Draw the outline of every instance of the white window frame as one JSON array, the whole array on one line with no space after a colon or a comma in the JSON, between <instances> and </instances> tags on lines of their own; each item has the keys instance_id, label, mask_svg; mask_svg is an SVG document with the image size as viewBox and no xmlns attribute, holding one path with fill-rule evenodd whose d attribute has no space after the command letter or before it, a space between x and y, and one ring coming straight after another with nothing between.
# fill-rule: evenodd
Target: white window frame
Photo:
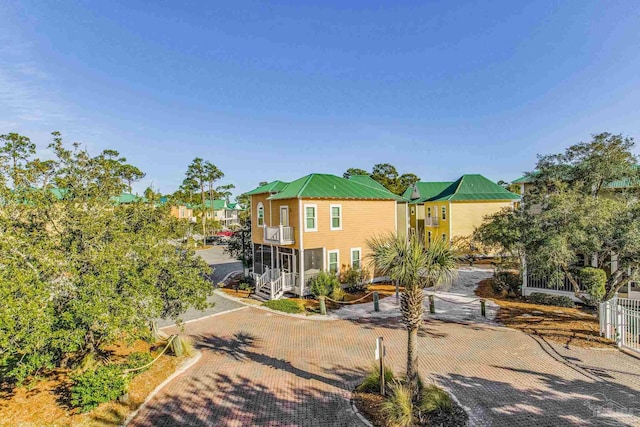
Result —
<instances>
[{"instance_id":1,"label":"white window frame","mask_svg":"<svg viewBox=\"0 0 640 427\"><path fill-rule=\"evenodd\" d=\"M342 230L342 205L340 204L330 204L329 216L330 218L330 230L333 231L337 231ZM335 207L339 208L339 227L334 227L333 224L333 218L334 220L333 213L333 208Z\"/></svg>"},{"instance_id":2,"label":"white window frame","mask_svg":"<svg viewBox=\"0 0 640 427\"><path fill-rule=\"evenodd\" d=\"M186 216L186 207L180 206L179 209L179 218L185 218Z\"/></svg>"},{"instance_id":3,"label":"white window frame","mask_svg":"<svg viewBox=\"0 0 640 427\"><path fill-rule=\"evenodd\" d=\"M340 273L340 257L339 253L340 251L336 249L337 250L331 250L327 251L327 264L326 262L327 268L327 272L331 274L330 265L331 254L334 253L336 254L336 275Z\"/></svg>"},{"instance_id":4,"label":"white window frame","mask_svg":"<svg viewBox=\"0 0 640 427\"><path fill-rule=\"evenodd\" d=\"M353 258L354 251L358 251L359 257L357 261L358 261L358 269L362 269L362 251L360 247L356 247L358 248L351 248L350 251L350 264L353 269L354 267L354 256Z\"/></svg>"},{"instance_id":5,"label":"white window frame","mask_svg":"<svg viewBox=\"0 0 640 427\"><path fill-rule=\"evenodd\" d=\"M262 202L257 203L256 219L256 223L258 227L264 227L265 225L265 213L264 206ZM262 224L260 224L260 211L262 208Z\"/></svg>"},{"instance_id":6,"label":"white window frame","mask_svg":"<svg viewBox=\"0 0 640 427\"><path fill-rule=\"evenodd\" d=\"M304 224L304 228L305 232L317 232L318 230L318 211L317 204L304 204L303 215ZM311 228L308 227L307 219L307 208L314 208L314 223L315 227Z\"/></svg>"},{"instance_id":7,"label":"white window frame","mask_svg":"<svg viewBox=\"0 0 640 427\"><path fill-rule=\"evenodd\" d=\"M280 224L281 225L286 226L290 226L291 221L289 213L289 206L285 205L281 205L280 207L279 205ZM287 212L287 222L289 222L285 225L282 220L282 211L284 208Z\"/></svg>"}]
</instances>

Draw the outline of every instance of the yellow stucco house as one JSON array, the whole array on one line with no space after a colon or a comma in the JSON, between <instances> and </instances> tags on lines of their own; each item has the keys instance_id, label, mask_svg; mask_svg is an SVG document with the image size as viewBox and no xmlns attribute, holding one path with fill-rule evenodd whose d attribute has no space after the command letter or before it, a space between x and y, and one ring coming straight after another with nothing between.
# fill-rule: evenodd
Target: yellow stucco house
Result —
<instances>
[{"instance_id":1,"label":"yellow stucco house","mask_svg":"<svg viewBox=\"0 0 640 427\"><path fill-rule=\"evenodd\" d=\"M277 299L286 292L298 295L309 295L308 280L320 271L338 272L350 266L357 268L363 265L368 254L367 241L372 236L391 232L406 233L407 227L406 219L407 203L403 198L392 193L367 176L358 176L347 179L332 175L314 173L291 182L273 181L246 193L251 196L251 228L253 247L253 274L256 281L256 293L264 298Z\"/></svg>"},{"instance_id":2,"label":"yellow stucco house","mask_svg":"<svg viewBox=\"0 0 640 427\"><path fill-rule=\"evenodd\" d=\"M482 224L485 216L497 212L506 207L513 208L520 200L520 196L507 190L479 174L467 174L452 182L419 182L408 188L402 196L409 200L409 226L410 230L424 236L426 245L436 239L450 242L458 236L468 236L472 234L475 228Z\"/></svg>"}]
</instances>

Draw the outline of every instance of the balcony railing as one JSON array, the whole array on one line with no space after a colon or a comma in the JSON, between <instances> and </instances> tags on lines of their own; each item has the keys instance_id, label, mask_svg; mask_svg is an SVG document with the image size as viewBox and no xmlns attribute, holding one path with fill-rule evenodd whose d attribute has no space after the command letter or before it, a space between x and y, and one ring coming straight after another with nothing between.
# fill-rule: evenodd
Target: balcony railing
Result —
<instances>
[{"instance_id":1,"label":"balcony railing","mask_svg":"<svg viewBox=\"0 0 640 427\"><path fill-rule=\"evenodd\" d=\"M294 227L279 225L281 226L271 227L268 226L264 227L264 241L268 243L284 245L295 244L294 233Z\"/></svg>"},{"instance_id":2,"label":"balcony railing","mask_svg":"<svg viewBox=\"0 0 640 427\"><path fill-rule=\"evenodd\" d=\"M430 226L434 227L439 225L439 221L437 217L426 217L425 220L425 226Z\"/></svg>"}]
</instances>

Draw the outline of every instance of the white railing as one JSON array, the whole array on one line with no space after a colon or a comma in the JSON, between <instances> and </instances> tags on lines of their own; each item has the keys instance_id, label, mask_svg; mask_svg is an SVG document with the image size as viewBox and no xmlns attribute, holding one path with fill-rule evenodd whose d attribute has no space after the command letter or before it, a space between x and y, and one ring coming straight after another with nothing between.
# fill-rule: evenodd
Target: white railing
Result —
<instances>
[{"instance_id":1,"label":"white railing","mask_svg":"<svg viewBox=\"0 0 640 427\"><path fill-rule=\"evenodd\" d=\"M261 275L255 274L253 275L256 288L256 292L260 291L264 294L268 294L271 299L279 299L284 293L284 292L293 290L297 284L298 280L298 275L295 273L286 273L280 269L270 269Z\"/></svg>"},{"instance_id":2,"label":"white railing","mask_svg":"<svg viewBox=\"0 0 640 427\"><path fill-rule=\"evenodd\" d=\"M566 292L570 293L574 293L574 289L572 284L569 279L566 275L563 276L563 280L559 283L555 283L551 282L548 278L544 277L538 277L531 274L527 276L527 287L531 288L544 289ZM585 290L584 286L579 278L576 277L575 279L581 291Z\"/></svg>"},{"instance_id":3,"label":"white railing","mask_svg":"<svg viewBox=\"0 0 640 427\"><path fill-rule=\"evenodd\" d=\"M296 285L297 279L297 274L295 273L284 273L282 277L283 279L283 289L286 291L290 291L294 289Z\"/></svg>"},{"instance_id":4,"label":"white railing","mask_svg":"<svg viewBox=\"0 0 640 427\"><path fill-rule=\"evenodd\" d=\"M280 225L275 227L265 226L264 229L264 241L269 243L282 244L292 244L295 242L294 235L294 227L284 226Z\"/></svg>"},{"instance_id":5,"label":"white railing","mask_svg":"<svg viewBox=\"0 0 640 427\"><path fill-rule=\"evenodd\" d=\"M426 217L425 220L425 226L437 226L439 225L439 221L437 217Z\"/></svg>"},{"instance_id":6,"label":"white railing","mask_svg":"<svg viewBox=\"0 0 640 427\"><path fill-rule=\"evenodd\" d=\"M600 323L600 334L609 339L614 339L619 347L623 347L640 353L640 301L631 299L614 297L610 300L600 303L599 309Z\"/></svg>"},{"instance_id":7,"label":"white railing","mask_svg":"<svg viewBox=\"0 0 640 427\"><path fill-rule=\"evenodd\" d=\"M284 293L283 288L283 276L281 276L270 282L270 293L271 299L278 299Z\"/></svg>"}]
</instances>

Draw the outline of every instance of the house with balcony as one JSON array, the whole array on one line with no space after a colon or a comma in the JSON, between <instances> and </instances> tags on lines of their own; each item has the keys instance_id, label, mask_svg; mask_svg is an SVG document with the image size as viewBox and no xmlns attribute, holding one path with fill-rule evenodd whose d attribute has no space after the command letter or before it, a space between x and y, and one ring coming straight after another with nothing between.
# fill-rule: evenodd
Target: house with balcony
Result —
<instances>
[{"instance_id":1,"label":"house with balcony","mask_svg":"<svg viewBox=\"0 0 640 427\"><path fill-rule=\"evenodd\" d=\"M239 225L239 213L241 209L237 203L231 203L224 199L214 199L213 202L209 200L205 201L207 219L210 220L212 219L219 222L224 229L228 229L235 225Z\"/></svg>"},{"instance_id":2,"label":"house with balcony","mask_svg":"<svg viewBox=\"0 0 640 427\"><path fill-rule=\"evenodd\" d=\"M251 231L254 250L253 259L253 274L256 281L256 294L267 299L278 299L286 292L303 297L309 294L308 280L322 270L337 274L343 269L349 267L360 268L364 264L368 253L367 240L376 235L398 232L403 235L407 230L406 214L408 206L403 198L390 192L367 176L359 176L348 179L332 175L313 173L291 182L273 181L246 193L251 196Z\"/></svg>"},{"instance_id":3,"label":"house with balcony","mask_svg":"<svg viewBox=\"0 0 640 427\"><path fill-rule=\"evenodd\" d=\"M419 182L408 188L402 196L409 200L409 228L425 238L425 245L436 239L450 242L458 236L470 236L476 228L482 224L486 216L506 208L513 208L520 200L520 196L507 190L479 174L467 174L451 182Z\"/></svg>"}]
</instances>

